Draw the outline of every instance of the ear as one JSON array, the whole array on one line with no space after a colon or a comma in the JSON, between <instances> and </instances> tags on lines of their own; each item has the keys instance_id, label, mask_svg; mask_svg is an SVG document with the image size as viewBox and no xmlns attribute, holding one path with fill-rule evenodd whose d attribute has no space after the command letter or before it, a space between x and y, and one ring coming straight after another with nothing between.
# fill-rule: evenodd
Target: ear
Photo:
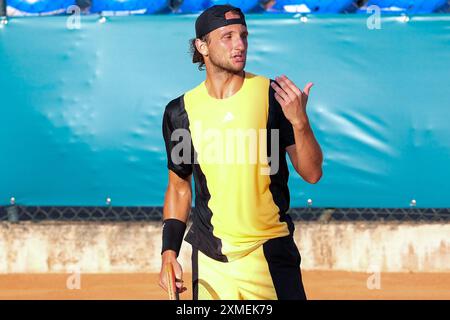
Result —
<instances>
[{"instance_id":1,"label":"ear","mask_svg":"<svg viewBox=\"0 0 450 320\"><path fill-rule=\"evenodd\" d=\"M202 55L207 56L208 56L209 51L208 49L207 42L200 39L196 39L195 41L195 45L197 49Z\"/></svg>"}]
</instances>

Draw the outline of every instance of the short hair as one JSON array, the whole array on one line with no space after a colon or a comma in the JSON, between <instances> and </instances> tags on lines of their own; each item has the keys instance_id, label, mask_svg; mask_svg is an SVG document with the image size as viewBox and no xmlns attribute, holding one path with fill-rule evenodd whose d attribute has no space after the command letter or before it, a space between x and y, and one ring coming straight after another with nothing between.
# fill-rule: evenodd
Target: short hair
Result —
<instances>
[{"instance_id":1,"label":"short hair","mask_svg":"<svg viewBox=\"0 0 450 320\"><path fill-rule=\"evenodd\" d=\"M192 55L192 62L194 63L198 63L198 68L200 71L204 70L204 67L205 63L203 55L199 52L195 44L197 38L195 38L190 40L190 51ZM209 40L209 35L207 34L200 38L201 41L208 42Z\"/></svg>"}]
</instances>

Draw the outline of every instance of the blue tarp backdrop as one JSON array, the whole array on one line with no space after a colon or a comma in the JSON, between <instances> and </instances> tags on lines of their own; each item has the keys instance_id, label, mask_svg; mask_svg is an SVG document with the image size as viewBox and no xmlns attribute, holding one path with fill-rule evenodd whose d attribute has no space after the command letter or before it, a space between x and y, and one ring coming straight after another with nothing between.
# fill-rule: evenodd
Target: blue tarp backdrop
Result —
<instances>
[{"instance_id":1,"label":"blue tarp backdrop","mask_svg":"<svg viewBox=\"0 0 450 320\"><path fill-rule=\"evenodd\" d=\"M99 206L110 196L113 206L162 206L167 180L166 158L161 128L163 110L168 102L201 82L206 75L191 63L187 41L193 36L195 15L111 17L102 25L95 16L81 16L81 29L67 29L68 16L16 18L0 29L0 205L8 205L12 196L21 205ZM407 24L397 17L382 18L381 29L368 30L365 16L312 16L305 24L291 14L273 16L248 15L249 38L248 71L270 77L286 73L301 89L309 81L314 82L308 107L311 124L324 153L324 175L318 184L310 185L302 181L290 165L291 207L305 207L309 198L315 207L408 207L412 199L417 200L417 207L450 207L450 15L414 16Z\"/></svg>"}]
</instances>

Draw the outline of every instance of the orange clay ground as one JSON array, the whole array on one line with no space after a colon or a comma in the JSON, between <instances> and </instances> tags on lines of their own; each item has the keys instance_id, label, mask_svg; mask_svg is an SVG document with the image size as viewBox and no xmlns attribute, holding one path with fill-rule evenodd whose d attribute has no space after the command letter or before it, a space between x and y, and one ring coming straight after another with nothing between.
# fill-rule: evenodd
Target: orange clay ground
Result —
<instances>
[{"instance_id":1,"label":"orange clay ground","mask_svg":"<svg viewBox=\"0 0 450 320\"><path fill-rule=\"evenodd\" d=\"M67 289L67 281L71 274L12 274L8 275L0 275L0 299L166 299L166 295L157 284L158 274L81 274L79 279L81 289ZM367 281L372 274L329 271L304 271L303 276L306 292L309 299L450 299L450 273L380 273L380 289L368 290ZM181 299L189 301L192 297L192 293L190 281L191 274L185 274L185 282L189 290L181 295Z\"/></svg>"}]
</instances>

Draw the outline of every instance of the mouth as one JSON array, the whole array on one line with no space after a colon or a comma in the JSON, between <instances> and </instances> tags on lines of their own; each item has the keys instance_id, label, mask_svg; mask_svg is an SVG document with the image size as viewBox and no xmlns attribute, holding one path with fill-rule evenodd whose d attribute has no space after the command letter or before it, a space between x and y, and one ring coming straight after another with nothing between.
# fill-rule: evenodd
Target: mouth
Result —
<instances>
[{"instance_id":1,"label":"mouth","mask_svg":"<svg viewBox=\"0 0 450 320\"><path fill-rule=\"evenodd\" d=\"M232 56L233 61L238 63L246 61L245 60L245 56L242 54L236 54Z\"/></svg>"}]
</instances>

